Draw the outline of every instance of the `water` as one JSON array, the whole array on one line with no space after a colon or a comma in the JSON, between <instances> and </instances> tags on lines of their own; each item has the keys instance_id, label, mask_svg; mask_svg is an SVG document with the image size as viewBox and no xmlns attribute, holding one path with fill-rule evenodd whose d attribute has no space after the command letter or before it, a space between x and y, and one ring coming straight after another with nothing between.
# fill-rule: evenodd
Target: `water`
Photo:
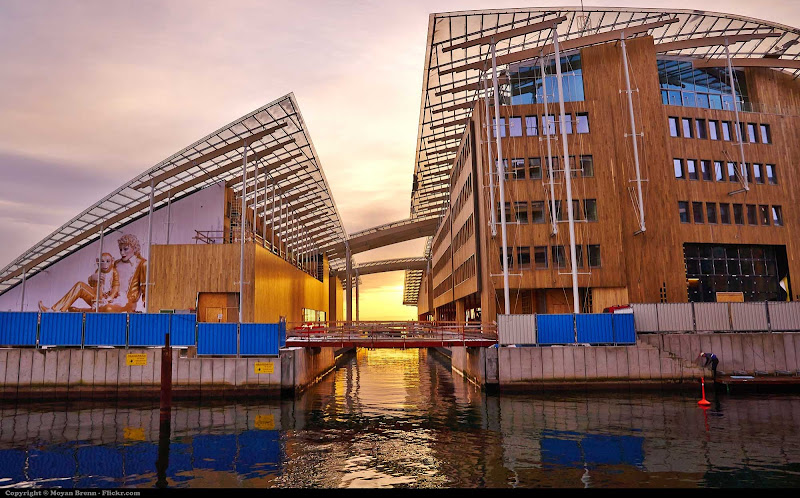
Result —
<instances>
[{"instance_id":1,"label":"water","mask_svg":"<svg viewBox=\"0 0 800 498\"><path fill-rule=\"evenodd\" d=\"M510 395L486 395L452 373L444 360L424 350L360 350L350 360L298 399L251 402L178 403L172 409L171 433L159 443L159 410L157 404L47 403L3 404L0 408L0 487L152 487L163 484L172 487L532 487L619 488L800 487L800 394L709 395L712 405L707 411L697 407L698 393L658 393Z\"/></svg>"}]
</instances>

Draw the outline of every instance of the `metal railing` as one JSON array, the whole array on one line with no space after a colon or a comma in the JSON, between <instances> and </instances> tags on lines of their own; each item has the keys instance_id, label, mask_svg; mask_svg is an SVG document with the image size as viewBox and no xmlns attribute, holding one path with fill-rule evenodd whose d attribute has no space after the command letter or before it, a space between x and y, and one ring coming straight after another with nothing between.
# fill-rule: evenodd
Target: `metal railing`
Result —
<instances>
[{"instance_id":1,"label":"metal railing","mask_svg":"<svg viewBox=\"0 0 800 498\"><path fill-rule=\"evenodd\" d=\"M465 322L391 321L330 321L328 322L304 322L287 324L287 346L318 345L343 345L373 347L430 347L451 345L478 346L487 346L497 344L497 325Z\"/></svg>"},{"instance_id":2,"label":"metal railing","mask_svg":"<svg viewBox=\"0 0 800 498\"><path fill-rule=\"evenodd\" d=\"M636 330L639 333L674 332L694 333L715 332L793 332L800 331L800 302L787 302L765 301L759 302L725 303L640 303L632 304Z\"/></svg>"}]
</instances>

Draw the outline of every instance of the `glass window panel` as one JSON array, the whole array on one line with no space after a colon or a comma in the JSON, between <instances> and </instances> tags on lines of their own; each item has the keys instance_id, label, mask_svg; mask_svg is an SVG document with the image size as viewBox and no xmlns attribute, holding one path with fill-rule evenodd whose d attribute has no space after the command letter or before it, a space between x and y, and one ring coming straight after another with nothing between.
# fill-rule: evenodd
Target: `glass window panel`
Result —
<instances>
[{"instance_id":1,"label":"glass window panel","mask_svg":"<svg viewBox=\"0 0 800 498\"><path fill-rule=\"evenodd\" d=\"M531 260L530 247L516 247L517 259L517 268L522 269L530 269L531 265Z\"/></svg>"},{"instance_id":2,"label":"glass window panel","mask_svg":"<svg viewBox=\"0 0 800 498\"><path fill-rule=\"evenodd\" d=\"M679 137L678 118L676 117L668 117L669 129L671 138L672 137Z\"/></svg>"},{"instance_id":3,"label":"glass window panel","mask_svg":"<svg viewBox=\"0 0 800 498\"><path fill-rule=\"evenodd\" d=\"M708 224L717 224L717 214L716 203L706 203L706 216Z\"/></svg>"},{"instance_id":4,"label":"glass window panel","mask_svg":"<svg viewBox=\"0 0 800 498\"><path fill-rule=\"evenodd\" d=\"M720 203L719 207L720 221L721 224L730 224L731 222L730 212L730 208L729 204L725 203Z\"/></svg>"},{"instance_id":5,"label":"glass window panel","mask_svg":"<svg viewBox=\"0 0 800 498\"><path fill-rule=\"evenodd\" d=\"M764 144L770 144L771 142L771 136L769 126L768 124L761 124L760 126L761 142Z\"/></svg>"},{"instance_id":6,"label":"glass window panel","mask_svg":"<svg viewBox=\"0 0 800 498\"><path fill-rule=\"evenodd\" d=\"M765 205L759 205L759 211L760 217L759 215L761 225L767 226L771 225L771 218L770 213L769 206Z\"/></svg>"},{"instance_id":7,"label":"glass window panel","mask_svg":"<svg viewBox=\"0 0 800 498\"><path fill-rule=\"evenodd\" d=\"M702 160L700 161L702 177L704 181L711 181L712 179L711 165L710 161L706 160Z\"/></svg>"},{"instance_id":8,"label":"glass window panel","mask_svg":"<svg viewBox=\"0 0 800 498\"><path fill-rule=\"evenodd\" d=\"M734 223L738 225L744 225L743 207L742 204L733 204Z\"/></svg>"},{"instance_id":9,"label":"glass window panel","mask_svg":"<svg viewBox=\"0 0 800 498\"><path fill-rule=\"evenodd\" d=\"M724 181L725 181L725 178L722 165L722 162L718 161L714 161L715 173L715 180L719 182Z\"/></svg>"},{"instance_id":10,"label":"glass window panel","mask_svg":"<svg viewBox=\"0 0 800 498\"><path fill-rule=\"evenodd\" d=\"M692 202L693 219L694 223L699 224L704 223L703 208L703 202Z\"/></svg>"},{"instance_id":11,"label":"glass window panel","mask_svg":"<svg viewBox=\"0 0 800 498\"><path fill-rule=\"evenodd\" d=\"M677 159L677 158L673 160L674 166L674 170L675 178L679 179L683 179L685 178L684 174L683 161L682 159Z\"/></svg>"},{"instance_id":12,"label":"glass window panel","mask_svg":"<svg viewBox=\"0 0 800 498\"><path fill-rule=\"evenodd\" d=\"M731 126L730 122L724 121L721 124L722 128L722 132L723 140L728 141L732 140L731 139Z\"/></svg>"},{"instance_id":13,"label":"glass window panel","mask_svg":"<svg viewBox=\"0 0 800 498\"><path fill-rule=\"evenodd\" d=\"M577 133L581 134L584 133L589 133L589 121L587 113L576 113L577 125Z\"/></svg>"},{"instance_id":14,"label":"glass window panel","mask_svg":"<svg viewBox=\"0 0 800 498\"><path fill-rule=\"evenodd\" d=\"M711 120L713 121L709 121L709 136L711 140L717 140L719 139L718 134L718 123L719 122Z\"/></svg>"},{"instance_id":15,"label":"glass window panel","mask_svg":"<svg viewBox=\"0 0 800 498\"><path fill-rule=\"evenodd\" d=\"M686 162L688 178L690 180L698 180L699 176L698 177L698 172L696 166L696 161L692 159L687 159Z\"/></svg>"},{"instance_id":16,"label":"glass window panel","mask_svg":"<svg viewBox=\"0 0 800 498\"><path fill-rule=\"evenodd\" d=\"M542 121L545 135L556 135L555 120L555 115L542 115Z\"/></svg>"},{"instance_id":17,"label":"glass window panel","mask_svg":"<svg viewBox=\"0 0 800 498\"><path fill-rule=\"evenodd\" d=\"M542 169L541 158L537 157L535 158L529 158L529 171L530 179L542 179Z\"/></svg>"},{"instance_id":18,"label":"glass window panel","mask_svg":"<svg viewBox=\"0 0 800 498\"><path fill-rule=\"evenodd\" d=\"M746 205L747 213L747 223L750 225L758 225L758 219L756 207L757 206L748 204Z\"/></svg>"},{"instance_id":19,"label":"glass window panel","mask_svg":"<svg viewBox=\"0 0 800 498\"><path fill-rule=\"evenodd\" d=\"M769 184L777 184L776 169L775 165L767 164L766 167L766 174L768 181Z\"/></svg>"},{"instance_id":20,"label":"glass window panel","mask_svg":"<svg viewBox=\"0 0 800 498\"><path fill-rule=\"evenodd\" d=\"M552 260L555 268L566 268L566 255L564 246L559 245L557 246L552 246L551 248L552 256Z\"/></svg>"},{"instance_id":21,"label":"glass window panel","mask_svg":"<svg viewBox=\"0 0 800 498\"><path fill-rule=\"evenodd\" d=\"M772 206L772 216L773 224L776 226L783 226L783 223L781 206Z\"/></svg>"},{"instance_id":22,"label":"glass window panel","mask_svg":"<svg viewBox=\"0 0 800 498\"><path fill-rule=\"evenodd\" d=\"M588 263L590 267L594 268L601 267L601 260L600 245L588 245L587 248Z\"/></svg>"},{"instance_id":23,"label":"glass window panel","mask_svg":"<svg viewBox=\"0 0 800 498\"><path fill-rule=\"evenodd\" d=\"M580 166L582 173L582 177L594 177L593 156L589 155L580 155Z\"/></svg>"},{"instance_id":24,"label":"glass window panel","mask_svg":"<svg viewBox=\"0 0 800 498\"><path fill-rule=\"evenodd\" d=\"M526 119L526 132L528 136L538 136L538 120L537 116L526 116L525 121Z\"/></svg>"},{"instance_id":25,"label":"glass window panel","mask_svg":"<svg viewBox=\"0 0 800 498\"><path fill-rule=\"evenodd\" d=\"M522 136L522 117L509 117L509 135L512 137L518 137Z\"/></svg>"},{"instance_id":26,"label":"glass window panel","mask_svg":"<svg viewBox=\"0 0 800 498\"><path fill-rule=\"evenodd\" d=\"M585 219L589 222L594 222L598 220L596 199L584 199L585 215Z\"/></svg>"},{"instance_id":27,"label":"glass window panel","mask_svg":"<svg viewBox=\"0 0 800 498\"><path fill-rule=\"evenodd\" d=\"M731 162L728 162L727 164L728 180L732 182L738 181L737 180L735 168L735 163Z\"/></svg>"},{"instance_id":28,"label":"glass window panel","mask_svg":"<svg viewBox=\"0 0 800 498\"><path fill-rule=\"evenodd\" d=\"M534 249L534 257L535 267L538 269L545 269L548 267L547 246L535 246Z\"/></svg>"},{"instance_id":29,"label":"glass window panel","mask_svg":"<svg viewBox=\"0 0 800 498\"><path fill-rule=\"evenodd\" d=\"M516 222L522 224L528 224L528 214L527 210L528 202L515 202L514 205L515 214L516 218Z\"/></svg>"},{"instance_id":30,"label":"glass window panel","mask_svg":"<svg viewBox=\"0 0 800 498\"><path fill-rule=\"evenodd\" d=\"M531 201L531 223L545 223L545 205L544 201Z\"/></svg>"},{"instance_id":31,"label":"glass window panel","mask_svg":"<svg viewBox=\"0 0 800 498\"><path fill-rule=\"evenodd\" d=\"M572 115L570 114L565 114L564 117L564 124L563 122L565 133L568 134L573 134Z\"/></svg>"},{"instance_id":32,"label":"glass window panel","mask_svg":"<svg viewBox=\"0 0 800 498\"><path fill-rule=\"evenodd\" d=\"M678 201L679 217L681 223L689 223L688 203L687 201Z\"/></svg>"},{"instance_id":33,"label":"glass window panel","mask_svg":"<svg viewBox=\"0 0 800 498\"><path fill-rule=\"evenodd\" d=\"M756 183L762 184L765 182L762 170L762 165L754 162L753 167L753 175Z\"/></svg>"},{"instance_id":34,"label":"glass window panel","mask_svg":"<svg viewBox=\"0 0 800 498\"><path fill-rule=\"evenodd\" d=\"M682 118L681 123L682 121L682 129L683 137L686 138L693 138L693 134L692 130L691 119L689 118Z\"/></svg>"},{"instance_id":35,"label":"glass window panel","mask_svg":"<svg viewBox=\"0 0 800 498\"><path fill-rule=\"evenodd\" d=\"M757 142L755 129L755 124L753 123L748 123L747 125L748 141L751 143L755 143Z\"/></svg>"},{"instance_id":36,"label":"glass window panel","mask_svg":"<svg viewBox=\"0 0 800 498\"><path fill-rule=\"evenodd\" d=\"M492 122L493 130L493 136L497 136L498 125L499 127L499 133L500 137L506 137L506 131L505 118L501 118L497 120L493 118Z\"/></svg>"},{"instance_id":37,"label":"glass window panel","mask_svg":"<svg viewBox=\"0 0 800 498\"><path fill-rule=\"evenodd\" d=\"M695 119L696 137L699 139L707 139L706 126L706 121L703 119Z\"/></svg>"},{"instance_id":38,"label":"glass window panel","mask_svg":"<svg viewBox=\"0 0 800 498\"><path fill-rule=\"evenodd\" d=\"M711 94L709 96L709 107L712 109L722 109L722 100L721 95L717 95Z\"/></svg>"}]
</instances>

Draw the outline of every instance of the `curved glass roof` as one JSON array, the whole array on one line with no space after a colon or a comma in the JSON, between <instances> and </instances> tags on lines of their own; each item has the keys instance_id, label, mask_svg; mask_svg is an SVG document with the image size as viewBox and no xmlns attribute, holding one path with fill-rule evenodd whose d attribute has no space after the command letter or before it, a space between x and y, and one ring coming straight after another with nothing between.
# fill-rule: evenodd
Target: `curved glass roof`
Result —
<instances>
[{"instance_id":1,"label":"curved glass roof","mask_svg":"<svg viewBox=\"0 0 800 498\"><path fill-rule=\"evenodd\" d=\"M248 147L247 163L248 183L252 183L254 170L261 186L266 178L270 194L258 196L251 185L245 192L248 207L256 206L258 212L271 197L273 189L294 214L298 223L319 248L346 240L346 234L316 151L294 96L290 93L238 119L201 139L140 174L69 221L19 256L0 271L0 294L22 281L23 267L29 277L98 238L102 230L116 229L149 213L150 182L154 183L154 209L166 204L171 194L173 201L224 180L238 194L242 192L241 176L244 145ZM344 260L334 257L330 263L333 268L344 266Z\"/></svg>"}]
</instances>

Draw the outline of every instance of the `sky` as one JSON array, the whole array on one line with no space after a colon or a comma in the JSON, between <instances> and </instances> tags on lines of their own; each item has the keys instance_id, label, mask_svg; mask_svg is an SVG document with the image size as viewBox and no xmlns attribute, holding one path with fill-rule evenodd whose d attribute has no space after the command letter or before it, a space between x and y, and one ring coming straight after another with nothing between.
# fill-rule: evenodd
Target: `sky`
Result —
<instances>
[{"instance_id":1,"label":"sky","mask_svg":"<svg viewBox=\"0 0 800 498\"><path fill-rule=\"evenodd\" d=\"M294 91L318 154L347 233L409 217L428 19L431 13L468 10L578 5L582 2L459 0L352 1L336 0L293 2L270 0L84 0L78 1L0 0L0 234L0 268L117 187L203 136L265 104ZM360 319L415 320L416 308L402 305L403 271L361 277ZM800 27L800 0L671 0L668 7L733 13ZM355 255L357 262L423 255L424 238ZM662 1L583 1L584 7L603 6L657 8Z\"/></svg>"}]
</instances>

